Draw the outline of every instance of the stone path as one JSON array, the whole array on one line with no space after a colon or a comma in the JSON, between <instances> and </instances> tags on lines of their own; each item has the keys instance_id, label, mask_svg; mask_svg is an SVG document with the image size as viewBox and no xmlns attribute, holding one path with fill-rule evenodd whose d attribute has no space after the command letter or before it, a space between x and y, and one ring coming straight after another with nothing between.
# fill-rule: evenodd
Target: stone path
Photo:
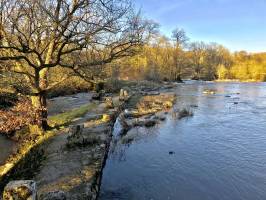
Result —
<instances>
[{"instance_id":1,"label":"stone path","mask_svg":"<svg viewBox=\"0 0 266 200\"><path fill-rule=\"evenodd\" d=\"M74 122L73 124L84 124L84 129L82 133L82 137L88 137L92 140L94 144L84 145L69 148L67 145L69 141L67 132L62 132L46 143L45 148L45 154L46 158L43 162L39 172L34 179L37 183L38 195L43 198L46 195L50 195L49 192L54 191L62 191L66 194L67 198L72 200L79 199L79 200L86 199L96 199L98 192L101 173L108 151L109 145L111 140L113 121L104 122L99 115L106 113L106 111L103 104L101 104L95 109L84 117ZM114 110L108 112L111 115L115 115L116 111ZM93 117L97 121L92 121ZM100 117L100 121L96 119Z\"/></svg>"}]
</instances>

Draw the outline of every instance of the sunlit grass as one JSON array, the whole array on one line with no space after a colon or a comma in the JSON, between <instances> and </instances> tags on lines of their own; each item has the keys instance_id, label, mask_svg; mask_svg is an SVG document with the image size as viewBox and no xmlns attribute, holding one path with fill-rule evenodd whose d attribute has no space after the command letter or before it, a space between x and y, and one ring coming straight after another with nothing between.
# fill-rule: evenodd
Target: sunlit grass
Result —
<instances>
[{"instance_id":1,"label":"sunlit grass","mask_svg":"<svg viewBox=\"0 0 266 200\"><path fill-rule=\"evenodd\" d=\"M70 124L73 120L77 118L82 117L88 112L97 106L95 105L97 104L88 104L64 113L59 114L49 117L48 118L49 125L52 127L64 126Z\"/></svg>"},{"instance_id":2,"label":"sunlit grass","mask_svg":"<svg viewBox=\"0 0 266 200\"><path fill-rule=\"evenodd\" d=\"M34 141L30 140L26 140L20 144L19 148L16 154L14 154L8 158L8 159L4 165L0 166L0 178L6 174L21 160L35 147L42 144L50 138L55 136L55 135L59 133L59 130L55 128L70 124L74 119L84 116L85 114L91 110L96 107L96 104L88 104L64 113L49 117L49 123L52 128L52 129L48 131L41 134L36 132L35 134L37 134Z\"/></svg>"}]
</instances>

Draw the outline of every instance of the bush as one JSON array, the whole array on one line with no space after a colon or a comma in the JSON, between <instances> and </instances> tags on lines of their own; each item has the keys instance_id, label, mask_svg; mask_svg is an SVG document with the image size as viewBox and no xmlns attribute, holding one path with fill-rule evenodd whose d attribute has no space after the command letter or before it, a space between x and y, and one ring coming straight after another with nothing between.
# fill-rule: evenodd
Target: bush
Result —
<instances>
[{"instance_id":1,"label":"bush","mask_svg":"<svg viewBox=\"0 0 266 200\"><path fill-rule=\"evenodd\" d=\"M118 93L122 87L123 88L125 85L125 81L120 80L116 79L109 79L105 84L105 88L106 92L111 93Z\"/></svg>"},{"instance_id":2,"label":"bush","mask_svg":"<svg viewBox=\"0 0 266 200\"><path fill-rule=\"evenodd\" d=\"M95 83L93 86L93 90L97 92L97 93L103 90L104 90L105 84L104 82L97 82L99 83Z\"/></svg>"},{"instance_id":3,"label":"bush","mask_svg":"<svg viewBox=\"0 0 266 200\"><path fill-rule=\"evenodd\" d=\"M266 75L262 75L260 79L260 81L265 82L266 82Z\"/></svg>"},{"instance_id":4,"label":"bush","mask_svg":"<svg viewBox=\"0 0 266 200\"><path fill-rule=\"evenodd\" d=\"M18 96L14 93L12 93L0 92L0 109L6 109L15 105L18 100Z\"/></svg>"},{"instance_id":5,"label":"bush","mask_svg":"<svg viewBox=\"0 0 266 200\"><path fill-rule=\"evenodd\" d=\"M34 109L32 105L30 100L26 98L22 98L18 100L18 101L13 107L8 110L0 110L0 133L4 133L8 135L12 134L16 131L21 129L22 128L33 124L37 124L39 119L38 110Z\"/></svg>"}]
</instances>

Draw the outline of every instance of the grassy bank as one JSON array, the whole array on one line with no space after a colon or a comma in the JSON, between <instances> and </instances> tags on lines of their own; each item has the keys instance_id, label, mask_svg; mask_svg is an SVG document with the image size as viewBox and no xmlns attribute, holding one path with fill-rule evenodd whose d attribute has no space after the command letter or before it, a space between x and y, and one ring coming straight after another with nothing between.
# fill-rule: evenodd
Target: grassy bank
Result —
<instances>
[{"instance_id":1,"label":"grassy bank","mask_svg":"<svg viewBox=\"0 0 266 200\"><path fill-rule=\"evenodd\" d=\"M18 148L17 151L8 158L4 165L0 166L0 182L12 173L12 169L17 166L20 162L20 161L24 160L31 151L33 149L39 146L51 138L63 131L64 126L69 124L75 119L83 116L97 106L94 104L89 104L87 105L81 106L80 108L74 109L68 112L56 115L49 118L49 123L53 128L47 132L41 133L38 131L34 131L34 133L28 133L26 137L22 140L21 140Z\"/></svg>"},{"instance_id":2,"label":"grassy bank","mask_svg":"<svg viewBox=\"0 0 266 200\"><path fill-rule=\"evenodd\" d=\"M97 106L95 105L97 104L88 104L80 107L67 112L52 116L48 118L49 125L53 127L58 127L67 125L71 123L74 119L82 117L88 112Z\"/></svg>"}]
</instances>

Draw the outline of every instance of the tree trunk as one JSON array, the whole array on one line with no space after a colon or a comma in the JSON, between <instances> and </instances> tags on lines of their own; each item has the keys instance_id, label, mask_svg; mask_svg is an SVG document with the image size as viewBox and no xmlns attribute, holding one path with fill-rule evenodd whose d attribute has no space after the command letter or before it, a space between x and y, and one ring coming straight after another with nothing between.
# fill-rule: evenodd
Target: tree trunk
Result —
<instances>
[{"instance_id":1,"label":"tree trunk","mask_svg":"<svg viewBox=\"0 0 266 200\"><path fill-rule=\"evenodd\" d=\"M181 78L180 74L177 74L175 78L175 81L178 82L182 83L183 82Z\"/></svg>"},{"instance_id":2,"label":"tree trunk","mask_svg":"<svg viewBox=\"0 0 266 200\"><path fill-rule=\"evenodd\" d=\"M47 98L46 93L47 92L43 91L39 93L35 96L32 96L31 98L33 106L38 110L40 119L39 120L38 126L43 130L47 130L49 127L47 119L48 117L47 102Z\"/></svg>"},{"instance_id":3,"label":"tree trunk","mask_svg":"<svg viewBox=\"0 0 266 200\"><path fill-rule=\"evenodd\" d=\"M179 64L177 64L177 71L175 77L175 81L178 82L183 82L181 76L181 68Z\"/></svg>"}]
</instances>

